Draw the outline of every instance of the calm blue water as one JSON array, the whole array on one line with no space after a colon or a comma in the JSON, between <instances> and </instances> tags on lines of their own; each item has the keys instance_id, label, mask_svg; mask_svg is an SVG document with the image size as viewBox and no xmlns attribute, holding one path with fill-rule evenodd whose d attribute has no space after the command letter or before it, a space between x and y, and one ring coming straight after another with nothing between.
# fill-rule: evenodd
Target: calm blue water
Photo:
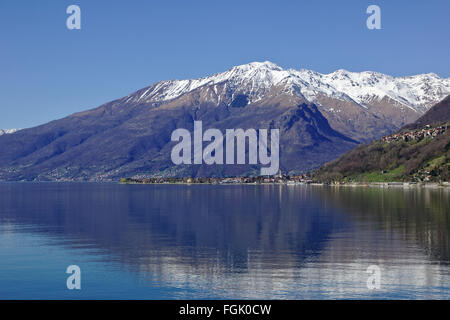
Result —
<instances>
[{"instance_id":1,"label":"calm blue water","mask_svg":"<svg viewBox=\"0 0 450 320\"><path fill-rule=\"evenodd\" d=\"M243 186L78 184L54 184L2 183L0 187L0 299L216 299L255 299L413 298L450 299L450 191L441 189L410 189L340 188L305 186ZM78 265L81 269L81 290L67 290L65 269L70 265ZM381 271L381 287L377 290L367 289L367 267L377 264Z\"/></svg>"}]
</instances>

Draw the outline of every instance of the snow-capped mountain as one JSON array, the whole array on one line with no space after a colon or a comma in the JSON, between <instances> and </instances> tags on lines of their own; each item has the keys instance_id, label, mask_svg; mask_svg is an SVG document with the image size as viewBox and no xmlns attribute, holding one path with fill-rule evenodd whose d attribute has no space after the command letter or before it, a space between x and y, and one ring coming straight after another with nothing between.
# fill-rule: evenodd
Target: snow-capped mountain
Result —
<instances>
[{"instance_id":1,"label":"snow-capped mountain","mask_svg":"<svg viewBox=\"0 0 450 320\"><path fill-rule=\"evenodd\" d=\"M234 67L227 71L200 79L161 81L133 93L90 110L85 111L35 127L21 130L16 134L4 134L0 139L0 180L36 180L40 181L57 180L117 180L123 177L174 176L222 176L253 175L260 170L252 165L220 166L198 165L175 166L170 157L173 144L170 137L174 129L184 128L192 132L194 121L202 121L203 128L216 128L222 131L231 128L280 128L280 168L285 172L296 173L308 171L336 158L361 143L365 143L394 132L406 124L414 122L435 103L450 95L450 81L431 74L397 78L374 72L357 73L341 70L328 74L322 74L309 70L286 70L270 62L256 62Z\"/></svg>"},{"instance_id":2,"label":"snow-capped mountain","mask_svg":"<svg viewBox=\"0 0 450 320\"><path fill-rule=\"evenodd\" d=\"M21 129L0 129L0 136L6 134L11 134L16 132L20 130Z\"/></svg>"},{"instance_id":3,"label":"snow-capped mountain","mask_svg":"<svg viewBox=\"0 0 450 320\"><path fill-rule=\"evenodd\" d=\"M281 87L284 93L301 96L311 102L320 103L317 96L321 95L354 102L364 107L370 107L373 100L381 100L386 97L402 105L422 113L450 94L450 78L444 79L432 73L406 77L395 77L371 71L361 72L350 72L342 69L329 74L322 74L314 71L303 69L299 70L289 69L284 69L271 62L255 62L234 67L225 72L198 79L162 81L128 96L126 101L140 103L169 101L177 98L184 94L205 86L214 86L219 101L222 93L229 92L233 94L243 94L247 96L249 104L260 100L274 87ZM218 84L225 84L219 88Z\"/></svg>"}]
</instances>

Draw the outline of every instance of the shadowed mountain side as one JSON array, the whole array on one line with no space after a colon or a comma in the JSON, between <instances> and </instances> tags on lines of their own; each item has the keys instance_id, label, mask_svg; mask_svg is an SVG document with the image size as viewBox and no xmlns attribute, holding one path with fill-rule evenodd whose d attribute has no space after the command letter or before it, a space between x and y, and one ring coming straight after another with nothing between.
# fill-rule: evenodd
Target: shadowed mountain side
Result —
<instances>
[{"instance_id":1,"label":"shadowed mountain side","mask_svg":"<svg viewBox=\"0 0 450 320\"><path fill-rule=\"evenodd\" d=\"M445 123L450 121L450 95L436 105L435 105L415 122L404 127L405 130L411 130L420 128L426 125L433 125Z\"/></svg>"},{"instance_id":2,"label":"shadowed mountain side","mask_svg":"<svg viewBox=\"0 0 450 320\"><path fill-rule=\"evenodd\" d=\"M332 128L362 143L368 143L385 135L391 134L399 129L406 123L412 122L418 118L419 114L418 112L394 101L392 99L384 98L380 100L374 99L370 101L371 107L366 108L352 101L335 99L322 95L318 95L319 109L322 114L326 117Z\"/></svg>"},{"instance_id":3,"label":"shadowed mountain side","mask_svg":"<svg viewBox=\"0 0 450 320\"><path fill-rule=\"evenodd\" d=\"M152 103L138 104L126 104L125 98L114 101L92 110L80 113L34 128L22 130L17 133L0 137L0 144L5 151L0 156L0 180L117 180L123 176L146 175L177 176L216 176L258 174L260 166L240 165L209 165L175 166L171 161L170 156L171 150L175 143L170 141L173 130L183 127L193 132L193 122L200 119L203 123L203 129L216 128L223 132L229 128L255 129L280 128L280 165L283 171L301 172L315 168L322 163L333 159L343 152L356 146L357 142L332 129L314 104L306 104L302 98L285 95L273 96L245 106L233 107L226 103L214 104L209 101L208 90L195 90L165 104Z\"/></svg>"}]
</instances>

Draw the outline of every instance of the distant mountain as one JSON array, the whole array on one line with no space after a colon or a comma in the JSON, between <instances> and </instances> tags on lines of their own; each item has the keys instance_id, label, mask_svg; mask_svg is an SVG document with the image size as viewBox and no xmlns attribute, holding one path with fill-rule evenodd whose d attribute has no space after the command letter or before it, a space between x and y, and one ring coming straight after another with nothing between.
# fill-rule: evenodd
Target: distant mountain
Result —
<instances>
[{"instance_id":1,"label":"distant mountain","mask_svg":"<svg viewBox=\"0 0 450 320\"><path fill-rule=\"evenodd\" d=\"M0 129L0 136L6 134L11 134L16 132L21 129Z\"/></svg>"},{"instance_id":2,"label":"distant mountain","mask_svg":"<svg viewBox=\"0 0 450 320\"><path fill-rule=\"evenodd\" d=\"M78 113L43 125L0 137L0 180L117 180L122 177L141 176L213 176L257 174L259 170L254 166L208 166L204 165L174 166L170 159L170 151L174 144L170 139L171 132L178 127L192 130L194 120L202 120L204 129L217 128L223 131L229 128L280 128L280 165L284 172L296 173L311 170L353 148L360 142L367 142L398 130L402 126L419 118L430 106L450 93L450 79L442 79L433 74L396 78L373 72L354 73L342 70L329 74L322 74L307 70L285 70L270 62L257 62L235 67L226 72L199 79L162 81L94 109Z\"/></svg>"},{"instance_id":3,"label":"distant mountain","mask_svg":"<svg viewBox=\"0 0 450 320\"><path fill-rule=\"evenodd\" d=\"M442 101L434 106L414 123L406 126L396 133L366 145L362 145L348 152L336 160L322 166L314 175L315 180L323 182L348 182L352 181L367 182L400 181L450 181L450 95Z\"/></svg>"},{"instance_id":4,"label":"distant mountain","mask_svg":"<svg viewBox=\"0 0 450 320\"><path fill-rule=\"evenodd\" d=\"M408 130L420 128L426 125L433 125L445 123L450 121L450 95L443 100L439 103L434 106L427 112L416 121L413 123L405 126L404 129Z\"/></svg>"}]
</instances>

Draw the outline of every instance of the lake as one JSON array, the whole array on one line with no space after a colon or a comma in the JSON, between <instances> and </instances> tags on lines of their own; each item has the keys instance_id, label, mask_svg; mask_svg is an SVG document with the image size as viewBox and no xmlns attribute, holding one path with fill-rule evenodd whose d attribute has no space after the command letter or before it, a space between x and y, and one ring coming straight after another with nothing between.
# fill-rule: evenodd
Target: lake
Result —
<instances>
[{"instance_id":1,"label":"lake","mask_svg":"<svg viewBox=\"0 0 450 320\"><path fill-rule=\"evenodd\" d=\"M130 185L90 183L0 183L0 299L341 299L450 299L450 190L426 188L384 188L266 185ZM68 290L66 269L71 264L81 268L81 290ZM379 289L368 288L369 266L379 267Z\"/></svg>"}]
</instances>

